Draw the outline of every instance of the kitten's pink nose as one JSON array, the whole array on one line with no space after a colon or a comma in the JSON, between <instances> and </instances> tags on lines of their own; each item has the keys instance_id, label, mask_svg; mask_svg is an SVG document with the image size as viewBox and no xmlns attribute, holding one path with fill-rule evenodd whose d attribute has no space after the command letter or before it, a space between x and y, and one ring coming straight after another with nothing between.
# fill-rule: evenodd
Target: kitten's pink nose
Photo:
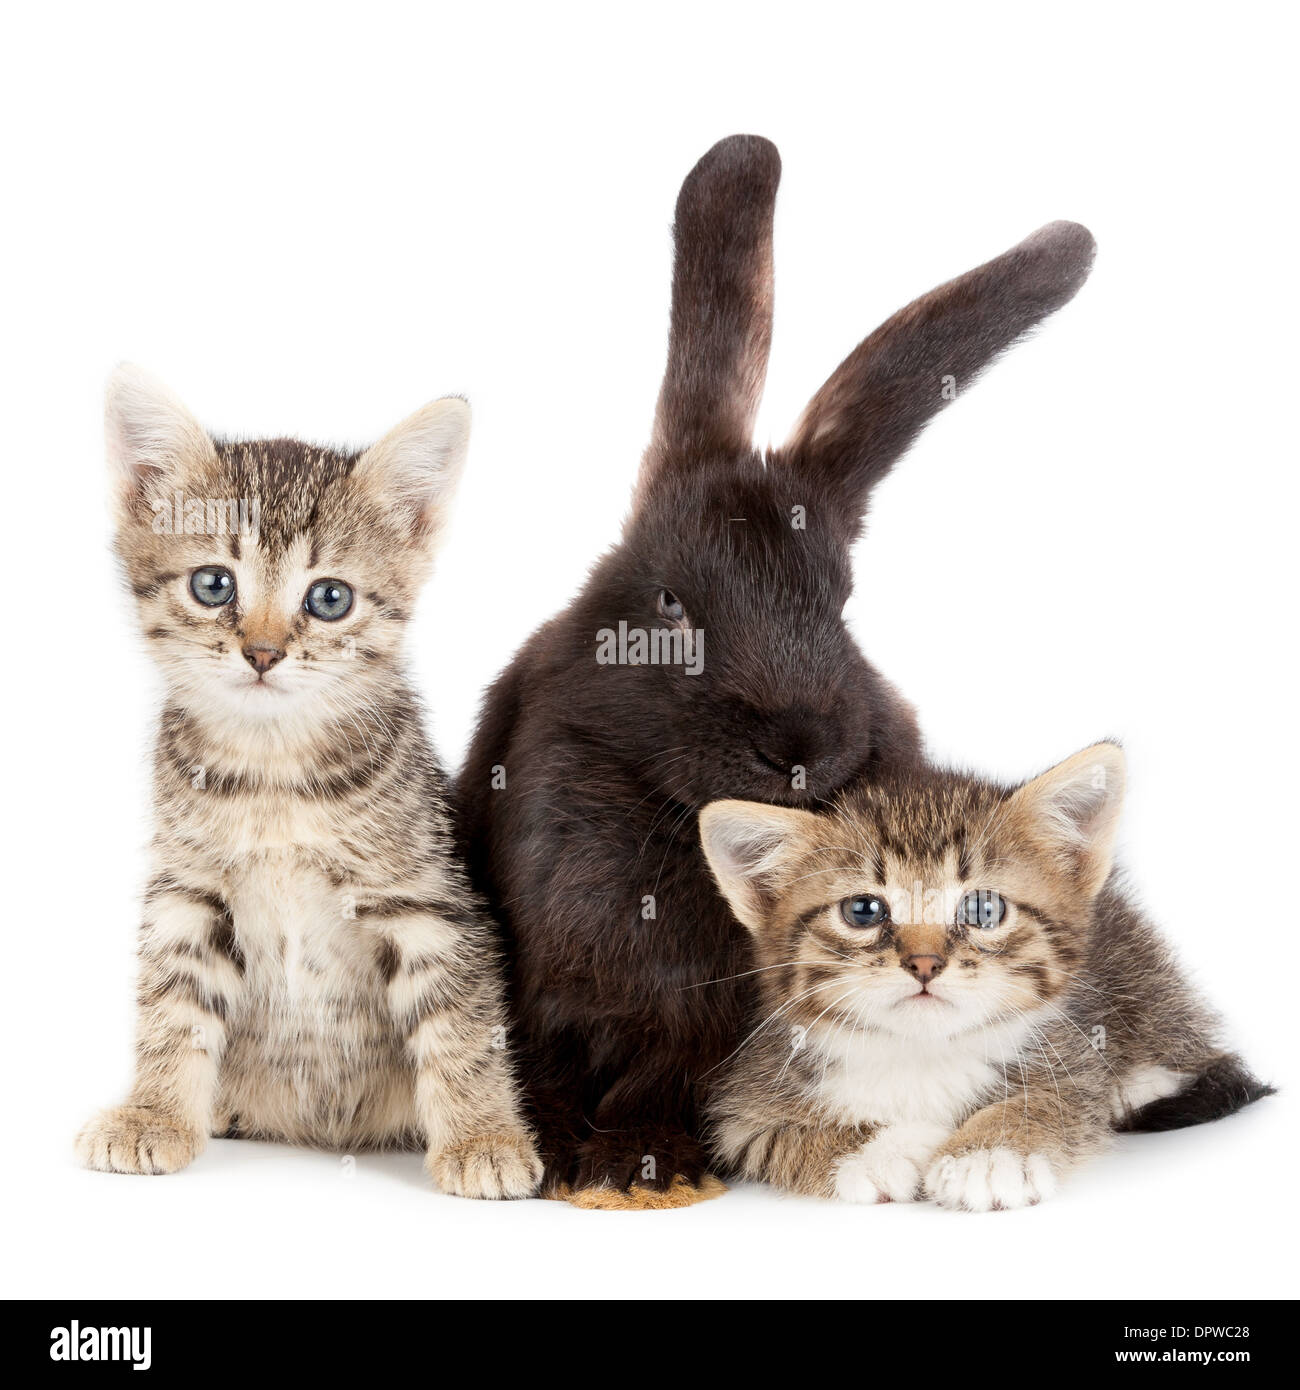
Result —
<instances>
[{"instance_id":1,"label":"kitten's pink nose","mask_svg":"<svg viewBox=\"0 0 1300 1390\"><path fill-rule=\"evenodd\" d=\"M902 962L904 968L914 975L919 982L924 986L942 971L946 963L943 957L933 954L913 954L904 958Z\"/></svg>"},{"instance_id":2,"label":"kitten's pink nose","mask_svg":"<svg viewBox=\"0 0 1300 1390\"><path fill-rule=\"evenodd\" d=\"M243 647L242 652L244 657L261 676L284 658L285 652L277 647L261 644L251 644Z\"/></svg>"}]
</instances>

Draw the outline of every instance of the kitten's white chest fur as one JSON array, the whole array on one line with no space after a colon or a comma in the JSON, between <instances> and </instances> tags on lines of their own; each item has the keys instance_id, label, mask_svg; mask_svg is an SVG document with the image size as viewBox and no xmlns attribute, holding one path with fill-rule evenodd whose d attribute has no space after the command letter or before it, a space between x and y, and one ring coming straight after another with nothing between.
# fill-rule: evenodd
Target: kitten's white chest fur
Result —
<instances>
[{"instance_id":1,"label":"kitten's white chest fur","mask_svg":"<svg viewBox=\"0 0 1300 1390\"><path fill-rule=\"evenodd\" d=\"M272 1133L295 1140L344 1146L359 1132L379 1142L401 1136L413 1126L412 1085L402 1043L385 1002L372 933L346 913L346 900L309 861L294 852L274 852L252 857L227 874L227 896L245 966L242 1003L230 1021L230 1040L223 1071L226 1106L244 1130Z\"/></svg>"},{"instance_id":2,"label":"kitten's white chest fur","mask_svg":"<svg viewBox=\"0 0 1300 1390\"><path fill-rule=\"evenodd\" d=\"M922 1124L954 1129L975 1109L1005 1088L1003 1064L1010 1065L1032 1025L1028 1019L948 1038L930 1038L861 1031L838 1025L819 1025L807 1042L813 1051L818 1100L836 1124ZM815 1070L819 1059L824 1070Z\"/></svg>"},{"instance_id":3,"label":"kitten's white chest fur","mask_svg":"<svg viewBox=\"0 0 1300 1390\"><path fill-rule=\"evenodd\" d=\"M347 900L301 855L291 851L252 855L226 876L226 895L240 945L249 961L252 986L266 988L276 985L294 994L307 990L312 980L337 969L340 944L347 937L357 936L356 923L347 917Z\"/></svg>"}]
</instances>

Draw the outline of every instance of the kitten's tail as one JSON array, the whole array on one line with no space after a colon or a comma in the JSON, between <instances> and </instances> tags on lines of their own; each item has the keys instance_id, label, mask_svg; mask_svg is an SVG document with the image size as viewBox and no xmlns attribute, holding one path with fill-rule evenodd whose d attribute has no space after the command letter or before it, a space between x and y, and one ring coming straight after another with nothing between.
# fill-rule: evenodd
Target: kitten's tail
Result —
<instances>
[{"instance_id":1,"label":"kitten's tail","mask_svg":"<svg viewBox=\"0 0 1300 1390\"><path fill-rule=\"evenodd\" d=\"M1117 1127L1126 1132L1159 1132L1211 1122L1230 1115L1261 1098L1275 1093L1275 1088L1257 1079L1235 1054L1222 1054L1211 1061L1182 1092L1153 1101L1132 1114Z\"/></svg>"}]
</instances>

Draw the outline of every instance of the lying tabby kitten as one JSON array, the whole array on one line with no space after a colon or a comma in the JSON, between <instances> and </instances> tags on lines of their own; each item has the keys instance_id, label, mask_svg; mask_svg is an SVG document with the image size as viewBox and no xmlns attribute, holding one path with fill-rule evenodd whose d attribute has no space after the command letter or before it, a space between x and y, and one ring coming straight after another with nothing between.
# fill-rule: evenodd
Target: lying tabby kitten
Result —
<instances>
[{"instance_id":1,"label":"lying tabby kitten","mask_svg":"<svg viewBox=\"0 0 1300 1390\"><path fill-rule=\"evenodd\" d=\"M156 835L141 938L136 1080L127 1104L96 1117L78 1138L80 1156L93 1169L166 1174L187 1165L214 1132L335 1148L424 1145L429 1170L442 1190L474 1197L524 1197L536 1187L541 1168L520 1116L504 1045L503 1008L492 934L449 847L444 784L402 669L402 639L466 453L469 408L457 398L431 403L359 456L282 440L215 442L164 389L128 367L110 385L106 425L118 519L117 548L168 691L155 756Z\"/></svg>"},{"instance_id":2,"label":"lying tabby kitten","mask_svg":"<svg viewBox=\"0 0 1300 1390\"><path fill-rule=\"evenodd\" d=\"M1050 1195L1067 1169L1105 1146L1113 1129L1168 1129L1224 1116L1270 1091L1214 1043L1215 1019L1180 976L1154 931L1121 899L1111 871L1112 845L1123 792L1125 762L1118 747L1100 743L1016 790L930 769L908 774L894 784L849 790L826 815L736 801L714 802L701 816L707 858L738 919L755 934L764 1000L762 1019L723 1076L711 1115L714 1150L731 1172L809 1194L869 1202L929 1196L948 1207L982 1210L1020 1207Z\"/></svg>"}]
</instances>

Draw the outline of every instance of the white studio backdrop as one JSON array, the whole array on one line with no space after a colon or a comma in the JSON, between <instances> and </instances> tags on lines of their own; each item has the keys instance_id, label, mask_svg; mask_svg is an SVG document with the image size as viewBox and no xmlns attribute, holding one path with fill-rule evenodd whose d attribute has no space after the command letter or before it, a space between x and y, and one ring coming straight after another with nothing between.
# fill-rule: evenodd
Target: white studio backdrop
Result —
<instances>
[{"instance_id":1,"label":"white studio backdrop","mask_svg":"<svg viewBox=\"0 0 1300 1390\"><path fill-rule=\"evenodd\" d=\"M493 1209L431 1194L415 1157L361 1158L346 1182L336 1156L218 1143L188 1172L155 1183L79 1172L70 1139L93 1108L117 1099L129 1076L135 923L145 868L154 683L109 554L99 417L106 373L124 357L146 365L217 432L365 443L431 396L463 391L475 407L474 444L455 520L413 634L412 657L445 761L459 764L483 689L527 635L568 599L621 522L649 425L666 343L672 206L681 177L717 137L747 129L776 140L786 165L777 211L776 333L759 436L778 443L810 394L863 335L904 302L1059 217L1086 222L1100 243L1095 274L1076 299L939 418L876 495L850 613L866 653L916 705L934 754L1010 779L1032 773L1104 735L1123 739L1132 765L1122 849L1137 886L1261 1073L1283 1084L1296 1072L1290 954L1296 917L1294 270L1292 18L1286 7L930 5L665 5L643 6L71 5L7 14L1 50L6 487L8 956L4 976L6 1291L18 1294L870 1296L882 1283L903 1296L1278 1294L1297 1291L1279 1222L1294 1226L1290 1098L1204 1131L1127 1141L1043 1209L977 1219L907 1208L857 1210L745 1191L685 1213L611 1216L537 1202Z\"/></svg>"}]
</instances>

